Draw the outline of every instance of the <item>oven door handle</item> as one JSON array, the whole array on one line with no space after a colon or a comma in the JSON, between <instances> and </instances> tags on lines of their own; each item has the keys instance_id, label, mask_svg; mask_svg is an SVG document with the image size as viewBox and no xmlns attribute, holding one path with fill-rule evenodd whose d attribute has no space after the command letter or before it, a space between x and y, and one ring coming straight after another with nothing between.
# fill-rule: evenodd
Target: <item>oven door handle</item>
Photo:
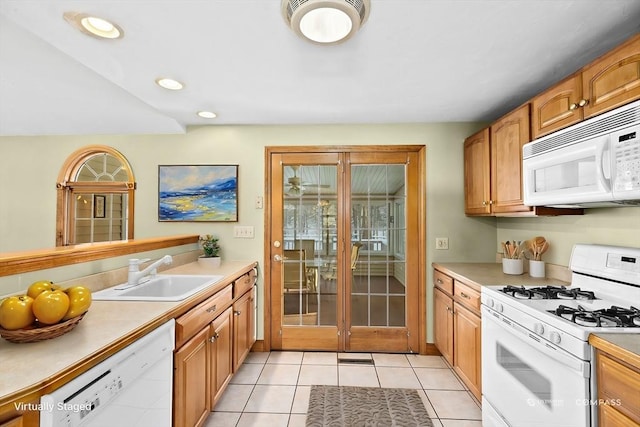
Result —
<instances>
[{"instance_id":1,"label":"oven door handle","mask_svg":"<svg viewBox=\"0 0 640 427\"><path fill-rule=\"evenodd\" d=\"M590 372L589 364L567 353L560 348L539 337L532 332L517 323L506 318L502 315L483 306L482 309L483 322L487 320L495 322L498 327L506 332L510 333L515 337L535 348L535 349L580 374L585 378L590 378Z\"/></svg>"}]
</instances>

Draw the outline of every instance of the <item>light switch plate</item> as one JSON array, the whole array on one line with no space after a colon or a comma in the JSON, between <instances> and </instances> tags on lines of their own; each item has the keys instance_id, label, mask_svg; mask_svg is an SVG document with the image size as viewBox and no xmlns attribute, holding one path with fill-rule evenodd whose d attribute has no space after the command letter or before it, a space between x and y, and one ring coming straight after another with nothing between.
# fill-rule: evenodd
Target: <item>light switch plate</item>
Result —
<instances>
[{"instance_id":1,"label":"light switch plate","mask_svg":"<svg viewBox=\"0 0 640 427\"><path fill-rule=\"evenodd\" d=\"M234 226L234 238L243 238L250 239L254 238L254 227L252 226Z\"/></svg>"}]
</instances>

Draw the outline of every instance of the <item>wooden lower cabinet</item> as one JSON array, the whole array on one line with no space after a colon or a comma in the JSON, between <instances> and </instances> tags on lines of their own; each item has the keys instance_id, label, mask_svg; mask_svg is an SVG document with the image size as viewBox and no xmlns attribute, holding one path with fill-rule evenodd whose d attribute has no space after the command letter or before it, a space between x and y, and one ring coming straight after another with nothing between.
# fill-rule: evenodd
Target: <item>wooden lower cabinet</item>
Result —
<instances>
[{"instance_id":1,"label":"wooden lower cabinet","mask_svg":"<svg viewBox=\"0 0 640 427\"><path fill-rule=\"evenodd\" d=\"M640 366L634 366L604 352L597 349L596 354L596 371L598 410L598 426L603 427L609 427L636 426L640 425Z\"/></svg>"},{"instance_id":2,"label":"wooden lower cabinet","mask_svg":"<svg viewBox=\"0 0 640 427\"><path fill-rule=\"evenodd\" d=\"M439 351L449 364L453 365L454 361L453 344L454 329L453 312L453 299L446 294L441 290L435 287L434 292L434 342Z\"/></svg>"},{"instance_id":3,"label":"wooden lower cabinet","mask_svg":"<svg viewBox=\"0 0 640 427\"><path fill-rule=\"evenodd\" d=\"M40 401L39 397L32 400L20 400L12 402L6 405L0 406L0 427L37 427L40 423L40 414L38 410L36 410Z\"/></svg>"},{"instance_id":4,"label":"wooden lower cabinet","mask_svg":"<svg viewBox=\"0 0 640 427\"><path fill-rule=\"evenodd\" d=\"M206 326L184 345L174 352L174 427L198 426L202 425L210 412L211 390L207 373L210 359L210 348L208 344L210 329Z\"/></svg>"},{"instance_id":5,"label":"wooden lower cabinet","mask_svg":"<svg viewBox=\"0 0 640 427\"><path fill-rule=\"evenodd\" d=\"M208 416L219 400L234 374L248 355L255 340L255 316L254 312L255 286L247 287L243 275L237 282L242 286L236 287L235 281L232 289L231 285L176 319L176 349L174 353L174 394L173 427L198 427L204 425ZM252 279L255 284L255 275L249 275Z\"/></svg>"},{"instance_id":6,"label":"wooden lower cabinet","mask_svg":"<svg viewBox=\"0 0 640 427\"><path fill-rule=\"evenodd\" d=\"M222 393L232 377L233 371L233 357L232 332L233 328L232 324L233 316L232 308L229 308L212 323L211 328L209 369L211 385L211 397L210 406L212 410L220 398Z\"/></svg>"},{"instance_id":7,"label":"wooden lower cabinet","mask_svg":"<svg viewBox=\"0 0 640 427\"><path fill-rule=\"evenodd\" d=\"M233 350L233 372L236 372L249 353L253 344L255 343L255 316L254 312L255 292L255 288L253 287L233 304L233 312L234 316L233 327L234 331Z\"/></svg>"},{"instance_id":8,"label":"wooden lower cabinet","mask_svg":"<svg viewBox=\"0 0 640 427\"><path fill-rule=\"evenodd\" d=\"M479 308L479 291L471 285L452 278L439 271L434 270L434 343L436 347L477 399L481 399L481 318Z\"/></svg>"},{"instance_id":9,"label":"wooden lower cabinet","mask_svg":"<svg viewBox=\"0 0 640 427\"><path fill-rule=\"evenodd\" d=\"M477 398L481 399L481 321L480 317L456 302L454 302L454 333L453 337L454 361L454 369Z\"/></svg>"}]
</instances>

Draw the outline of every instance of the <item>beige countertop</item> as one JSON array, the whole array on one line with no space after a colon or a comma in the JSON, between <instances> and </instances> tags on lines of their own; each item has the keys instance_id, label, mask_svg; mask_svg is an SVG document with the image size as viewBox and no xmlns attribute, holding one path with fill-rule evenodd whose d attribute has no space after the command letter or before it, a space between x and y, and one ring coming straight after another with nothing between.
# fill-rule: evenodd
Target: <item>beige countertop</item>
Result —
<instances>
[{"instance_id":1,"label":"beige countertop","mask_svg":"<svg viewBox=\"0 0 640 427\"><path fill-rule=\"evenodd\" d=\"M76 328L62 336L40 342L16 344L0 338L0 407L20 397L32 397L37 394L44 394L59 387L80 373L85 371L107 357L169 320L178 316L226 286L238 277L253 268L254 262L248 261L229 261L222 263L220 267L215 269L207 268L195 262L169 269L162 272L173 274L214 274L224 276L219 282L185 300L177 302L99 301L94 301L88 312Z\"/></svg>"},{"instance_id":2,"label":"beige countertop","mask_svg":"<svg viewBox=\"0 0 640 427\"><path fill-rule=\"evenodd\" d=\"M436 269L456 279L466 282L474 282L477 286L504 285L533 285L544 286L552 284L561 285L568 285L569 275L561 270L561 268L550 270L548 265L548 273L546 278L534 278L525 273L521 275L509 275L502 272L502 264L498 263L437 263L435 262L431 265ZM551 277L551 272L557 273L557 276L562 276L563 280L558 279Z\"/></svg>"},{"instance_id":3,"label":"beige countertop","mask_svg":"<svg viewBox=\"0 0 640 427\"><path fill-rule=\"evenodd\" d=\"M589 341L593 346L618 358L634 366L640 370L640 334L601 333L597 333L590 336Z\"/></svg>"}]
</instances>

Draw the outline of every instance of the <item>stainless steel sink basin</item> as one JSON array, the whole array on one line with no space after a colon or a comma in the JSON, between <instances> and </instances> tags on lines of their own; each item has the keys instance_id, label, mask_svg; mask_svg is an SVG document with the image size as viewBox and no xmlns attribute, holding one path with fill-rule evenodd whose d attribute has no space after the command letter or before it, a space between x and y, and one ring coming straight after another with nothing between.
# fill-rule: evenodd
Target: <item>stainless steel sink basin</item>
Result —
<instances>
[{"instance_id":1,"label":"stainless steel sink basin","mask_svg":"<svg viewBox=\"0 0 640 427\"><path fill-rule=\"evenodd\" d=\"M181 301L198 292L218 282L223 276L216 275L208 276L186 275L157 275L156 277L144 283L132 287L125 283L93 293L92 296L93 300L145 301Z\"/></svg>"}]
</instances>

